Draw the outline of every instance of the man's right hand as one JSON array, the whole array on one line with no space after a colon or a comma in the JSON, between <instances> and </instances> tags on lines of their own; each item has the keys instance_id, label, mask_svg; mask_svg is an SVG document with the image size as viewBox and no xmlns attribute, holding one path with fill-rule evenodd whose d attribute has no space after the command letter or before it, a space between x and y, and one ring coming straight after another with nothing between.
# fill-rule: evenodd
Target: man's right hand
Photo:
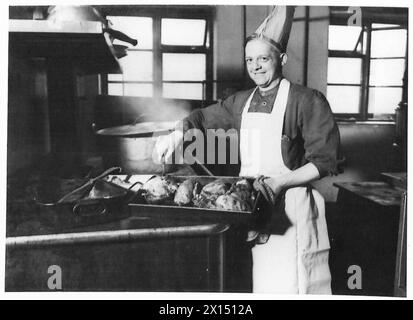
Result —
<instances>
[{"instance_id":1,"label":"man's right hand","mask_svg":"<svg viewBox=\"0 0 413 320\"><path fill-rule=\"evenodd\" d=\"M158 163L167 162L165 163L170 163L170 160L174 151L183 144L183 132L179 130L175 130L175 131L167 135L159 136L156 142L153 152L153 159Z\"/></svg>"}]
</instances>

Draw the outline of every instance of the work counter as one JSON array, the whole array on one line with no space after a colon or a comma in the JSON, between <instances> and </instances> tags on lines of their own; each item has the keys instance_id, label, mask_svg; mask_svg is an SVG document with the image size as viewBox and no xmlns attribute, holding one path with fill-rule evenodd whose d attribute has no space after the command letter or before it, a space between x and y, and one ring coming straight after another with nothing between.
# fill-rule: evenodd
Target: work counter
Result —
<instances>
[{"instance_id":1,"label":"work counter","mask_svg":"<svg viewBox=\"0 0 413 320\"><path fill-rule=\"evenodd\" d=\"M401 258L398 247L402 235L399 225L401 214L401 202L403 191L383 181L368 181L364 182L338 182L333 185L339 189L335 214L330 216L329 233L332 239L331 246L330 262L333 282L332 281L333 291L337 294L380 296L393 296L395 283L397 261ZM354 274L355 270L359 270L360 285L357 289L348 284L349 278Z\"/></svg>"},{"instance_id":2,"label":"work counter","mask_svg":"<svg viewBox=\"0 0 413 320\"><path fill-rule=\"evenodd\" d=\"M143 217L130 217L116 222L80 228L61 233L53 233L8 237L7 242L6 291L48 291L49 267L58 266L62 273L62 290L73 291L200 291L224 291L224 238L230 226L223 224L202 224L185 221L157 221Z\"/></svg>"},{"instance_id":3,"label":"work counter","mask_svg":"<svg viewBox=\"0 0 413 320\"><path fill-rule=\"evenodd\" d=\"M31 182L10 179L8 193L6 253L6 291L50 291L48 282L53 274L49 273L56 266L61 269L62 291L95 291L212 292L228 291L249 292L251 287L250 276L251 272L250 251L248 245L245 241L246 231L232 225L209 219L190 219L171 215L147 214L143 211L130 210L120 218L104 223L68 228L64 228L42 219L38 209L26 195Z\"/></svg>"}]
</instances>

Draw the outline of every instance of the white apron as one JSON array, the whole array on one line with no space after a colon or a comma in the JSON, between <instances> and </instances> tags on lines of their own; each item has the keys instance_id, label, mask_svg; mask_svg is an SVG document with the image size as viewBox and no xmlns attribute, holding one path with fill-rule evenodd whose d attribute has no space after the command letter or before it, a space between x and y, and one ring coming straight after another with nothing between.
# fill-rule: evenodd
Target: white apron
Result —
<instances>
[{"instance_id":1,"label":"white apron","mask_svg":"<svg viewBox=\"0 0 413 320\"><path fill-rule=\"evenodd\" d=\"M325 217L324 199L316 190L305 187L294 187L286 191L285 198L285 213L292 224L283 235L271 235L267 243L255 245L252 250L253 262L253 292L265 293L294 294L331 294L331 276L328 263L328 257L330 248ZM243 109L240 133L241 176L256 176L261 175L275 177L292 171L285 166L282 156L281 145L284 117L290 85L287 79L282 79L271 113L248 112L249 106L255 91L251 94Z\"/></svg>"}]
</instances>

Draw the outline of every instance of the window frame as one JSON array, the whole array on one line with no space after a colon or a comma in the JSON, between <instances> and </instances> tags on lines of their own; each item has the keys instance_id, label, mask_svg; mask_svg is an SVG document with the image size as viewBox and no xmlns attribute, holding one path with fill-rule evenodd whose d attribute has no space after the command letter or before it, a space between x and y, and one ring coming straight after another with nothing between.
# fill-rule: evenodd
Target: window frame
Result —
<instances>
[{"instance_id":1,"label":"window frame","mask_svg":"<svg viewBox=\"0 0 413 320\"><path fill-rule=\"evenodd\" d=\"M382 88L400 88L404 91L404 77L402 85L370 85L370 70L371 60L394 59L404 59L405 63L408 63L407 47L408 45L408 26L401 21L382 21L376 17L369 17L367 12L367 18L363 10L361 32L355 47L352 51L348 50L332 50L328 49L328 58L362 58L361 80L360 84L336 83L331 83L327 82L327 86L360 86L359 113L334 113L335 117L339 120L347 121L351 120L362 121L395 121L395 112L389 113L374 114L368 112L369 102L369 89L377 87ZM371 57L371 42L372 32L378 30L401 30L407 30L406 41L406 51L404 57ZM333 6L330 10L330 17L329 26L335 25L348 26L347 21L350 14L344 9L337 15L337 11L333 15L334 8ZM387 24L397 24L398 26L385 27L381 28L373 28L372 25L376 23ZM361 40L361 51L356 50ZM366 35L364 44L364 39L364 32ZM403 92L400 102L402 102Z\"/></svg>"},{"instance_id":2,"label":"window frame","mask_svg":"<svg viewBox=\"0 0 413 320\"><path fill-rule=\"evenodd\" d=\"M153 40L153 44L152 49L128 48L128 51L134 51L153 52L153 81L108 81L108 74L101 74L101 94L108 95L108 83L131 83L142 84L147 83L153 85L153 94L152 98L163 98L163 83L202 83L203 91L200 101L212 100L213 92L213 24L215 13L214 6L198 6L195 8L191 6L169 6L166 8L163 6L102 6L98 9L106 16L121 16L148 17L152 18ZM181 80L173 81L169 80L165 81L162 79L163 57L163 53L200 53L206 55L206 72L204 81L185 81ZM200 46L174 45L163 45L161 42L161 24L163 18L182 19L201 19L206 21L205 31L204 45Z\"/></svg>"}]
</instances>

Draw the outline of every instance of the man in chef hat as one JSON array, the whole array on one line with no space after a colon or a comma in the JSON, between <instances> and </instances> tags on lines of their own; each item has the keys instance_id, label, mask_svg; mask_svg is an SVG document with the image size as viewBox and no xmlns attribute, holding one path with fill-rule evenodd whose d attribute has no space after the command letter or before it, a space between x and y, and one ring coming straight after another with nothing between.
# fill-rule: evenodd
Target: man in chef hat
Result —
<instances>
[{"instance_id":1,"label":"man in chef hat","mask_svg":"<svg viewBox=\"0 0 413 320\"><path fill-rule=\"evenodd\" d=\"M331 277L328 262L330 248L325 217L324 199L316 190L311 187L310 183L329 174L337 174L336 161L339 144L339 133L328 102L322 93L290 82L282 76L282 67L287 61L286 49L294 13L294 7L276 6L259 27L254 34L247 38L245 48L245 59L249 75L256 85L254 89L238 92L223 101L203 109L196 110L182 121L183 128L158 141L157 148L159 158L163 155L170 157L176 145L182 144L184 131L193 128L202 129L211 128L236 129L239 135L241 167L239 176L257 177L254 185L270 203L271 212L256 225L256 230L248 232L248 241L252 242L253 270L253 292L284 293L294 293L331 294ZM251 155L249 141L259 145L258 151ZM260 133L257 139L257 129Z\"/></svg>"}]
</instances>

